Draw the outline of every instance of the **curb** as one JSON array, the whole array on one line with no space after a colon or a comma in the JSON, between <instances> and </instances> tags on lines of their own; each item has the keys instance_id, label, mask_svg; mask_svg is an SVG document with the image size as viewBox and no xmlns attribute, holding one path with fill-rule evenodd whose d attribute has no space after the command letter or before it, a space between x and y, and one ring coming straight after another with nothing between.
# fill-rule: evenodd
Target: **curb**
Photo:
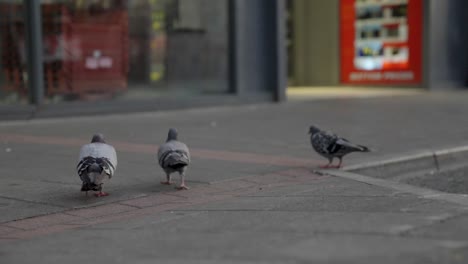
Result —
<instances>
[{"instance_id":1,"label":"curb","mask_svg":"<svg viewBox=\"0 0 468 264\"><path fill-rule=\"evenodd\" d=\"M427 151L413 155L404 156L392 159L349 166L345 166L342 170L358 174L367 175L377 178L384 179L389 179L397 176L400 178L409 177L423 174L456 169L468 164L468 146L445 149L436 151Z\"/></svg>"},{"instance_id":2,"label":"curb","mask_svg":"<svg viewBox=\"0 0 468 264\"><path fill-rule=\"evenodd\" d=\"M404 156L392 159L355 165L347 166L340 170L318 170L317 173L323 175L328 175L352 180L395 190L400 192L413 194L426 199L445 201L463 206L464 210L468 210L468 194L459 194L449 193L399 182L397 179L442 171L457 169L468 165L468 146L452 148L436 151L428 151L413 155Z\"/></svg>"}]
</instances>

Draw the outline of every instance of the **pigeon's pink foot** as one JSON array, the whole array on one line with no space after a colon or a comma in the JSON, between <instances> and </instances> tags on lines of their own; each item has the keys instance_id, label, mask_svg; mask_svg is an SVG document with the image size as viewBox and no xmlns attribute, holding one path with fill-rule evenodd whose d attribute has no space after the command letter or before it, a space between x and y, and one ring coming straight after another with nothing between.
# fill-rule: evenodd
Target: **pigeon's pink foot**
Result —
<instances>
[{"instance_id":1,"label":"pigeon's pink foot","mask_svg":"<svg viewBox=\"0 0 468 264\"><path fill-rule=\"evenodd\" d=\"M169 181L161 181L160 183L164 185L170 185L173 183Z\"/></svg>"},{"instance_id":2,"label":"pigeon's pink foot","mask_svg":"<svg viewBox=\"0 0 468 264\"><path fill-rule=\"evenodd\" d=\"M331 168L331 165L329 164L325 165L320 165L319 168L326 169L327 168Z\"/></svg>"},{"instance_id":3,"label":"pigeon's pink foot","mask_svg":"<svg viewBox=\"0 0 468 264\"><path fill-rule=\"evenodd\" d=\"M102 191L100 192L95 194L95 197L100 197L109 196L109 193L103 192Z\"/></svg>"},{"instance_id":4,"label":"pigeon's pink foot","mask_svg":"<svg viewBox=\"0 0 468 264\"><path fill-rule=\"evenodd\" d=\"M184 185L180 185L182 186L174 187L178 190L189 190L189 187L188 187Z\"/></svg>"}]
</instances>

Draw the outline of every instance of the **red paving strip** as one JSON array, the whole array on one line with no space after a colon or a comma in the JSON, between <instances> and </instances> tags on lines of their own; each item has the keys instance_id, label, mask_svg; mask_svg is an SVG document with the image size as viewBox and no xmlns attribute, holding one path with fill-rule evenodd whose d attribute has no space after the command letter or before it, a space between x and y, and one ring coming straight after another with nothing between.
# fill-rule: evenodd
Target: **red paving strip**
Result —
<instances>
[{"instance_id":1,"label":"red paving strip","mask_svg":"<svg viewBox=\"0 0 468 264\"><path fill-rule=\"evenodd\" d=\"M134 219L139 217L143 217L148 215L157 213L170 210L173 210L181 207L181 205L173 204L164 204L166 205L161 205L153 207L144 208L126 212L124 213L111 215L104 217L83 220L79 220L73 223L78 225L76 227L64 229L63 231L70 229L81 227L79 225L86 226L91 226L106 223L125 220L130 219Z\"/></svg>"},{"instance_id":2,"label":"red paving strip","mask_svg":"<svg viewBox=\"0 0 468 264\"><path fill-rule=\"evenodd\" d=\"M154 196L148 196L140 198L133 199L121 202L119 203L125 205L129 205L135 207L143 208L148 207L153 207L165 204L176 203L180 203L187 202L187 199L183 197L172 195L158 194L160 195Z\"/></svg>"},{"instance_id":3,"label":"red paving strip","mask_svg":"<svg viewBox=\"0 0 468 264\"><path fill-rule=\"evenodd\" d=\"M78 209L71 211L67 211L66 214L68 215L77 216L85 218L101 217L102 216L121 213L134 210L138 208L136 208L131 206L120 204L107 204L105 205L99 206L99 210L95 210L95 208L88 208Z\"/></svg>"},{"instance_id":4,"label":"red paving strip","mask_svg":"<svg viewBox=\"0 0 468 264\"><path fill-rule=\"evenodd\" d=\"M5 226L22 229L27 230L31 230L41 228L45 226L48 226L69 221L75 220L76 217L61 213L57 213L53 214L23 219L23 220L8 222L2 226Z\"/></svg>"},{"instance_id":5,"label":"red paving strip","mask_svg":"<svg viewBox=\"0 0 468 264\"><path fill-rule=\"evenodd\" d=\"M311 170L313 169L301 169L297 168L297 169L284 170L277 173L283 176L289 176L295 178L301 178L305 177L307 178L320 176Z\"/></svg>"},{"instance_id":6,"label":"red paving strip","mask_svg":"<svg viewBox=\"0 0 468 264\"><path fill-rule=\"evenodd\" d=\"M202 204L225 200L237 196L258 192L259 190L282 186L294 185L327 178L330 176L321 176L311 173L306 170L297 170L298 176L296 176L290 171L284 173L292 175L282 175L282 172L264 175L254 175L250 177L234 180L225 181L207 186L198 187L185 191L166 193L158 193L154 195L127 200L89 208L69 210L63 212L8 222L0 225L0 229L5 231L2 235L0 232L0 241L9 241L21 239L25 239L100 224L146 216L160 212L185 208L189 206Z\"/></svg>"},{"instance_id":7,"label":"red paving strip","mask_svg":"<svg viewBox=\"0 0 468 264\"><path fill-rule=\"evenodd\" d=\"M71 146L79 146L83 145L84 140L81 139L71 138L55 137L41 136L21 135L15 134L0 134L0 139L4 142L11 142L9 141L20 143L26 143L43 144L50 145Z\"/></svg>"},{"instance_id":8,"label":"red paving strip","mask_svg":"<svg viewBox=\"0 0 468 264\"><path fill-rule=\"evenodd\" d=\"M64 224L54 224L56 225L51 225L42 227L37 229L16 232L8 234L8 236L4 238L0 237L0 241L6 239L10 241L14 240L31 238L33 237L55 233L73 229L81 227L83 227L86 225Z\"/></svg>"},{"instance_id":9,"label":"red paving strip","mask_svg":"<svg viewBox=\"0 0 468 264\"><path fill-rule=\"evenodd\" d=\"M264 164L281 166L296 167L313 166L318 164L318 161L311 159L306 159L259 154L228 151L224 151L203 149L190 148L192 157L203 159L212 160L230 161L257 164ZM88 142L88 139L83 139L60 137L22 135L12 134L0 134L0 141L22 143L41 144L79 147ZM130 143L130 142L113 141L112 145L116 148L118 152L123 152L149 154L156 155L158 149L158 145Z\"/></svg>"},{"instance_id":10,"label":"red paving strip","mask_svg":"<svg viewBox=\"0 0 468 264\"><path fill-rule=\"evenodd\" d=\"M261 175L247 179L247 181L256 183L269 182L270 184L275 183L279 183L284 182L284 178L288 178L292 182L300 182L309 181L322 178L322 176L311 172L306 169L298 169L294 170L290 170L282 171L270 174Z\"/></svg>"},{"instance_id":11,"label":"red paving strip","mask_svg":"<svg viewBox=\"0 0 468 264\"><path fill-rule=\"evenodd\" d=\"M247 178L244 178L222 182L218 182L214 188L212 187L203 187L207 189L203 193L211 194L226 193L231 192L235 192L239 190L245 190L249 188L256 187L259 185L256 183L250 182L247 180L253 176L251 176Z\"/></svg>"},{"instance_id":12,"label":"red paving strip","mask_svg":"<svg viewBox=\"0 0 468 264\"><path fill-rule=\"evenodd\" d=\"M269 155L236 152L226 151L205 150L201 149L191 149L191 153L194 157L212 160L233 161L241 162L245 163L266 164L282 166L299 167L309 166L317 164L317 162L309 159L305 159L285 157Z\"/></svg>"},{"instance_id":13,"label":"red paving strip","mask_svg":"<svg viewBox=\"0 0 468 264\"><path fill-rule=\"evenodd\" d=\"M19 229L10 227L6 226L2 226L4 225L0 226L0 236L16 231L19 231L17 230Z\"/></svg>"}]
</instances>

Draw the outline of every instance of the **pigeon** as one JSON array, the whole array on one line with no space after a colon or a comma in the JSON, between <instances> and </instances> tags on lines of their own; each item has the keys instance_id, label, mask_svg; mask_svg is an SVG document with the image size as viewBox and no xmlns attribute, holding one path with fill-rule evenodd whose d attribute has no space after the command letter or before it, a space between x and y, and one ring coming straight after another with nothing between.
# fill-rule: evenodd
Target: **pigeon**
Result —
<instances>
[{"instance_id":1,"label":"pigeon","mask_svg":"<svg viewBox=\"0 0 468 264\"><path fill-rule=\"evenodd\" d=\"M158 154L158 160L159 164L166 174L166 181L162 181L161 184L171 185L171 173L178 172L181 178L181 182L179 187L175 188L181 190L186 190L190 189L185 185L185 172L190 163L190 155L188 147L183 143L178 140L178 133L176 129L172 128L168 131L168 136L166 142L159 147Z\"/></svg>"},{"instance_id":2,"label":"pigeon","mask_svg":"<svg viewBox=\"0 0 468 264\"><path fill-rule=\"evenodd\" d=\"M333 133L328 131L323 131L315 126L310 126L309 131L310 136L311 144L314 150L319 154L329 160L329 163L319 167L324 168L340 168L342 164L342 160L343 156L353 152L370 152L370 148L360 145L354 144L343 138L339 137ZM339 164L336 166L332 166L333 161L334 157L339 159Z\"/></svg>"},{"instance_id":3,"label":"pigeon","mask_svg":"<svg viewBox=\"0 0 468 264\"><path fill-rule=\"evenodd\" d=\"M109 179L113 176L117 167L117 156L114 147L106 143L102 134L94 134L90 143L82 146L79 155L79 162L76 168L79 176L82 181L81 191L88 193L88 191L96 191L95 197L109 196L109 194L102 191L103 180L107 178Z\"/></svg>"}]
</instances>

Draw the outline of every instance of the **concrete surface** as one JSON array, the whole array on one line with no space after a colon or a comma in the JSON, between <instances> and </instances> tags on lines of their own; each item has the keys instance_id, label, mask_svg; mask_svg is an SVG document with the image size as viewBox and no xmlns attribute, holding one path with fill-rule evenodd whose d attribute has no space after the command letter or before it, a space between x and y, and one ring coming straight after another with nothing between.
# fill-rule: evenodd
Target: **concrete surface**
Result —
<instances>
[{"instance_id":1,"label":"concrete surface","mask_svg":"<svg viewBox=\"0 0 468 264\"><path fill-rule=\"evenodd\" d=\"M464 204L442 199L431 199L410 188L394 188L397 183L389 185L315 173L316 165L326 162L311 151L306 130L311 123L332 130L353 141L373 147L377 151L370 154L354 154L345 159L346 164L355 165L427 151L465 145L468 141L468 127L462 125L466 119L468 92L445 94L419 94L412 96L388 96L381 98L298 101L275 105L271 104L109 116L6 122L0 124L0 263L81 263L88 261L112 263L415 263L466 263L468 256L468 230L463 226L468 213ZM116 176L103 187L112 195L101 199L86 197L79 192L79 179L74 170L80 145L89 141L92 133L103 132L110 143L116 144L119 160ZM191 190L180 192L158 183L164 175L155 160L157 144L163 142L169 127L177 127L181 137L193 150L193 164L187 173Z\"/></svg>"},{"instance_id":2,"label":"concrete surface","mask_svg":"<svg viewBox=\"0 0 468 264\"><path fill-rule=\"evenodd\" d=\"M402 180L403 182L414 185L437 190L444 192L453 193L464 194L468 194L468 179L467 175L468 171L468 167L464 167L459 169L430 173L425 174L409 178Z\"/></svg>"}]
</instances>

